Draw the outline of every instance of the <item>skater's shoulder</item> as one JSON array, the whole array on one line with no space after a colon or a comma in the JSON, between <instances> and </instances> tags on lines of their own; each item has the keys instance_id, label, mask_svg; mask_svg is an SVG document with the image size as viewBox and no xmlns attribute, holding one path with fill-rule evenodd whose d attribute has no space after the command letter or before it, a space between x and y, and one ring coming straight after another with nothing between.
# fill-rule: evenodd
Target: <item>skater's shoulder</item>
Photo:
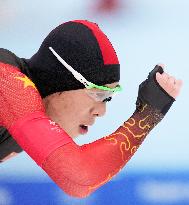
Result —
<instances>
[{"instance_id":1,"label":"skater's shoulder","mask_svg":"<svg viewBox=\"0 0 189 205\"><path fill-rule=\"evenodd\" d=\"M17 67L20 67L20 64L21 58L20 58L17 56L11 51L7 49L1 48L0 49L0 62L3 63L9 64Z\"/></svg>"}]
</instances>

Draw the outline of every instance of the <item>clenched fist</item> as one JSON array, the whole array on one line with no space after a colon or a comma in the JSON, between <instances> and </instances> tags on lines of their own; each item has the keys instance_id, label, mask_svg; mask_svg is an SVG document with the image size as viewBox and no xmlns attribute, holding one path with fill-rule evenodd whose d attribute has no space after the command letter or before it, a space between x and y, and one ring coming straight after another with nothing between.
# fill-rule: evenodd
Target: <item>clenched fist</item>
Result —
<instances>
[{"instance_id":1,"label":"clenched fist","mask_svg":"<svg viewBox=\"0 0 189 205\"><path fill-rule=\"evenodd\" d=\"M173 77L164 72L163 67L163 65L159 64L160 65L156 65L154 69L150 72L146 80L142 82L139 86L138 96L136 104L139 106L142 105L146 104L150 105L158 110L164 115L165 115L174 102L176 97L179 95L182 84L182 80L177 80Z\"/></svg>"},{"instance_id":2,"label":"clenched fist","mask_svg":"<svg viewBox=\"0 0 189 205\"><path fill-rule=\"evenodd\" d=\"M180 93L181 88L183 83L182 84L182 80L178 80L174 77L169 75L168 73L164 72L161 74L158 72L156 74L156 79L160 86L171 96L175 99L176 99L176 98ZM162 67L164 66L162 65L161 65Z\"/></svg>"}]
</instances>

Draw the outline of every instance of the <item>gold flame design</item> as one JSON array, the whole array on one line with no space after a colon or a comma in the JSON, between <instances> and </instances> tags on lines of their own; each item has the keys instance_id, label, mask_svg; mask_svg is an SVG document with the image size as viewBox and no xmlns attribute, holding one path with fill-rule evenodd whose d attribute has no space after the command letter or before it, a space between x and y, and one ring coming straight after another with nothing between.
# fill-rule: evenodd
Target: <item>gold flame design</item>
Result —
<instances>
[{"instance_id":1,"label":"gold flame design","mask_svg":"<svg viewBox=\"0 0 189 205\"><path fill-rule=\"evenodd\" d=\"M93 186L90 186L89 190L90 189L95 189L109 181L116 173L122 169L125 164L136 151L141 143L143 139L148 133L150 128L151 128L150 123L150 116L148 111L146 112L148 115L143 117L143 119L136 119L132 117L120 127L125 129L120 129L116 132L103 138L107 141L109 141L110 145L117 146L119 146L120 154L121 154L121 158L124 163L122 165L119 170L118 170L113 174L109 174L106 179ZM144 112L147 108L147 104L145 104L145 105L141 107L139 111L140 113Z\"/></svg>"}]
</instances>

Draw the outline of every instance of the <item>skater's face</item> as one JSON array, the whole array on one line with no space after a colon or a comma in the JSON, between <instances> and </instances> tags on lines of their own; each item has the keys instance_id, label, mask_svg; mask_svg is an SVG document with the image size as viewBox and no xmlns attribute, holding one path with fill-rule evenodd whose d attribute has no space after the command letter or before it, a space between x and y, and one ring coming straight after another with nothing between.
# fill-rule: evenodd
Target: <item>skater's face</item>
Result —
<instances>
[{"instance_id":1,"label":"skater's face","mask_svg":"<svg viewBox=\"0 0 189 205\"><path fill-rule=\"evenodd\" d=\"M88 128L94 124L96 117L100 117L104 115L106 111L106 102L111 100L106 91L101 91L101 93L95 89L90 89L91 93L89 93L87 89L77 89L79 90L74 90L54 93L54 94L48 96L43 99L44 105L45 105L46 113L51 119L57 123L73 138L79 135L83 135L88 132ZM106 86L112 88L116 87L118 85L118 81L114 83L105 85ZM98 101L98 96L100 100L104 94L105 100ZM96 96L96 98L93 97ZM95 94L97 95L92 95Z\"/></svg>"}]
</instances>

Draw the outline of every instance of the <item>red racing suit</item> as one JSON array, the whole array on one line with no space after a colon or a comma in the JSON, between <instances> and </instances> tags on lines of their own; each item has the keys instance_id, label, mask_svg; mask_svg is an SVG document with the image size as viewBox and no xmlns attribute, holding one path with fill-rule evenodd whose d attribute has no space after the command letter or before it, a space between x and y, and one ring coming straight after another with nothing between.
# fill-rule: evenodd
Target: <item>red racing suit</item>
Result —
<instances>
[{"instance_id":1,"label":"red racing suit","mask_svg":"<svg viewBox=\"0 0 189 205\"><path fill-rule=\"evenodd\" d=\"M148 134L162 119L175 100L161 89L152 78L155 73L150 73L149 78L140 85L136 107L136 109L131 117L127 120L113 133L91 143L80 146L75 143L57 124L52 122L45 114L44 108L36 88L28 78L27 67L25 60L17 57L12 53L4 49L0 49L0 104L4 107L0 109L0 123L8 129L15 141L14 145L23 148L31 157L51 178L57 185L69 195L77 197L86 197L101 186L107 182L120 171L131 158ZM12 146L12 152L16 148Z\"/></svg>"}]
</instances>

